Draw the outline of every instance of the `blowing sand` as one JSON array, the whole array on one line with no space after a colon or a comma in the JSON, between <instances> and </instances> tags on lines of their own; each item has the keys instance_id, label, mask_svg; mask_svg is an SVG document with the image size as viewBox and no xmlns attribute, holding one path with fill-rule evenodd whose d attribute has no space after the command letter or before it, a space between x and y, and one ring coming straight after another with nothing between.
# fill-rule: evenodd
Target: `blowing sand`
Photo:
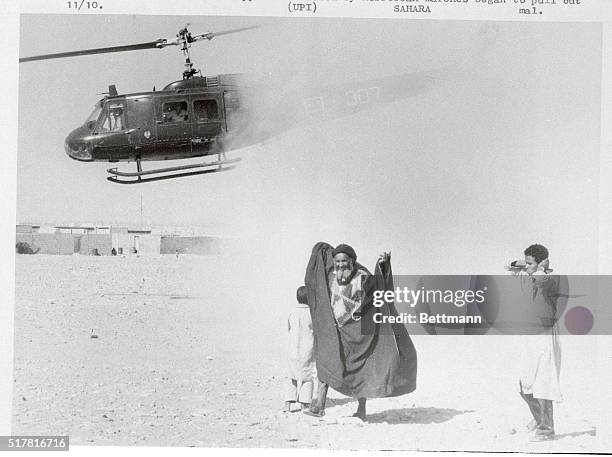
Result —
<instances>
[{"instance_id":1,"label":"blowing sand","mask_svg":"<svg viewBox=\"0 0 612 457\"><path fill-rule=\"evenodd\" d=\"M189 256L113 257L56 256L16 256L15 350L13 435L70 434L71 445L119 445L237 447L316 447L338 449L478 450L497 451L580 452L602 450L602 436L596 434L600 404L596 337L563 337L562 386L565 400L554 405L557 441L531 444L520 428L531 419L517 392L515 337L414 336L419 358L418 385L415 393L396 398L368 400L368 423L349 418L357 402L332 392L325 418L320 420L297 413L281 413L286 372L286 317L292 303L278 291L278 278L231 259Z\"/></svg>"}]
</instances>

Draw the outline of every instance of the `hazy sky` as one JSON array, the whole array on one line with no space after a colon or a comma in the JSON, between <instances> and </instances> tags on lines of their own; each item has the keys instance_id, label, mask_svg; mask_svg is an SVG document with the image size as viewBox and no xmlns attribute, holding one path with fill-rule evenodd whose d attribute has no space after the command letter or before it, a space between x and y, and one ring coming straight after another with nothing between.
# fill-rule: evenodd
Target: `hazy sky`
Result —
<instances>
[{"instance_id":1,"label":"hazy sky","mask_svg":"<svg viewBox=\"0 0 612 457\"><path fill-rule=\"evenodd\" d=\"M505 261L520 256L527 245L537 241L550 247L552 263L567 273L595 273L597 259L600 120L601 26L596 24L447 21L326 20L192 17L78 16L22 16L20 56L142 42L171 37L188 21L195 34L263 23L266 27L193 45L192 58L206 74L271 72L291 78L295 88L302 82L340 84L371 78L434 70L440 75L425 93L343 118L286 132L266 143L232 153L244 159L234 172L135 186L122 186L106 182L106 163L83 164L67 158L62 147L66 134L82 123L109 84L116 84L120 94L159 88L181 76L183 56L174 48L26 63L20 66L17 216L19 221L119 221L139 223L142 196L145 223L206 226L213 232L259 241L258 247L279 250L282 258L297 260L281 267L293 288L315 241L352 242L367 267L371 267L379 251L392 250L395 271L403 274L498 272Z\"/></svg>"}]
</instances>

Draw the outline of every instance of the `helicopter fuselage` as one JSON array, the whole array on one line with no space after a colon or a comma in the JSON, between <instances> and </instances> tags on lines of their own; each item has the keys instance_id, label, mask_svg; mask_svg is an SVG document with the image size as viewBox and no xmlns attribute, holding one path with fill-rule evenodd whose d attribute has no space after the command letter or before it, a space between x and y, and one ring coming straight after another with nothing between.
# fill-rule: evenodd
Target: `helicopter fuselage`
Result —
<instances>
[{"instance_id":1,"label":"helicopter fuselage","mask_svg":"<svg viewBox=\"0 0 612 457\"><path fill-rule=\"evenodd\" d=\"M106 162L170 160L204 156L224 152L224 141L230 127L238 127L241 111L237 86L231 83L233 74L213 77L199 77L173 82L160 91L145 92L119 95L111 93L96 104L96 108L85 124L72 131L65 140L65 151L72 158L79 161L102 161Z\"/></svg>"}]
</instances>

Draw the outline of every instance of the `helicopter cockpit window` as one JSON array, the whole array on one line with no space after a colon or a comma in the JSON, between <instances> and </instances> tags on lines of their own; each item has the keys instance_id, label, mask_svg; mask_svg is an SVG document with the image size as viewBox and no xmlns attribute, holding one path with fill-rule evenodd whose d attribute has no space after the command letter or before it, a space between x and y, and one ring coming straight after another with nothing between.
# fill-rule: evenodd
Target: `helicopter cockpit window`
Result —
<instances>
[{"instance_id":1,"label":"helicopter cockpit window","mask_svg":"<svg viewBox=\"0 0 612 457\"><path fill-rule=\"evenodd\" d=\"M198 121L219 120L218 105L216 99L207 99L205 100L194 100L194 113Z\"/></svg>"},{"instance_id":2,"label":"helicopter cockpit window","mask_svg":"<svg viewBox=\"0 0 612 457\"><path fill-rule=\"evenodd\" d=\"M188 112L188 107L187 102L183 101L179 101L175 102L167 102L163 104L163 118L164 122L181 122L188 121L189 117Z\"/></svg>"},{"instance_id":3,"label":"helicopter cockpit window","mask_svg":"<svg viewBox=\"0 0 612 457\"><path fill-rule=\"evenodd\" d=\"M102 131L120 131L125 129L125 115L123 105L115 103L117 104L110 104L105 107L102 117L101 116L100 129Z\"/></svg>"},{"instance_id":4,"label":"helicopter cockpit window","mask_svg":"<svg viewBox=\"0 0 612 457\"><path fill-rule=\"evenodd\" d=\"M91 129L93 127L100 116L101 110L102 112L102 107L101 103L97 103L94 108L92 112L88 117L85 123L86 126Z\"/></svg>"}]
</instances>

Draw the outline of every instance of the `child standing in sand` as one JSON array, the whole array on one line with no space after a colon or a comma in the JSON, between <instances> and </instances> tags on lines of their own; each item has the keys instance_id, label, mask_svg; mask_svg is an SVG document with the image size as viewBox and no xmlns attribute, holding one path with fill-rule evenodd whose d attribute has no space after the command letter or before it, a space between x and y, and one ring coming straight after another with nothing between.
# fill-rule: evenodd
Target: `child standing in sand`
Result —
<instances>
[{"instance_id":1,"label":"child standing in sand","mask_svg":"<svg viewBox=\"0 0 612 457\"><path fill-rule=\"evenodd\" d=\"M299 403L302 410L307 409L312 401L314 374L315 370L314 355L314 338L310 310L308 305L305 286L297 288L297 304L290 313L288 320L289 346L289 366L290 380L287 385L287 390L283 412L290 412L292 403Z\"/></svg>"}]
</instances>

